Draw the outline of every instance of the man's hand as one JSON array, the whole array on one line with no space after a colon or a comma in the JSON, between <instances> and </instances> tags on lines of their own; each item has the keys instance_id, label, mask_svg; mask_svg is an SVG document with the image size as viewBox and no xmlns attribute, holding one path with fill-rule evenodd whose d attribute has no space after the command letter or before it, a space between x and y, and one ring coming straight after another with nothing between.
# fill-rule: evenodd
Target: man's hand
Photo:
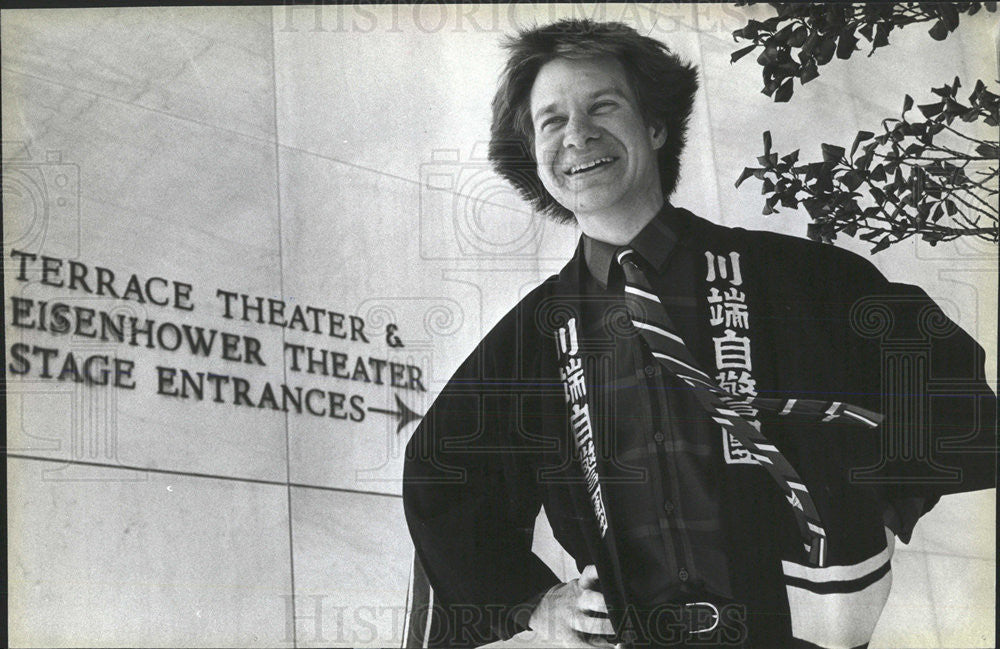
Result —
<instances>
[{"instance_id":1,"label":"man's hand","mask_svg":"<svg viewBox=\"0 0 1000 649\"><path fill-rule=\"evenodd\" d=\"M555 586L546 593L533 613L529 623L535 640L545 645L564 647L612 647L610 640L615 633L608 616L604 595L600 592L596 569L593 565L588 565L579 578Z\"/></svg>"}]
</instances>

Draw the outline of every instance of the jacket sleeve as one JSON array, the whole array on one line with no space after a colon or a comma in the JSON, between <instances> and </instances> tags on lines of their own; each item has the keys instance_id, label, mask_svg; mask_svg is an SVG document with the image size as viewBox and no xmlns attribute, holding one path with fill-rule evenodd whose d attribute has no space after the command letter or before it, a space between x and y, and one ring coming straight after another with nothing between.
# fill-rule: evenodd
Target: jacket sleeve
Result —
<instances>
[{"instance_id":1,"label":"jacket sleeve","mask_svg":"<svg viewBox=\"0 0 1000 649\"><path fill-rule=\"evenodd\" d=\"M474 646L507 638L524 629L525 608L560 580L531 550L534 522L540 508L539 493L522 451L518 454L516 410L513 406L516 387L510 375L516 373L498 365L495 359L506 355L502 345L490 335L460 367L432 405L407 445L404 469L403 500L405 514L417 556L434 591L430 642L434 646Z\"/></svg>"},{"instance_id":2,"label":"jacket sleeve","mask_svg":"<svg viewBox=\"0 0 1000 649\"><path fill-rule=\"evenodd\" d=\"M882 506L885 522L903 542L909 542L914 526L944 495L996 487L997 450L996 394L991 390L985 368L986 355L982 347L945 314L957 311L947 295L932 298L918 286L889 281L869 260L844 249L811 242L793 243L781 235L769 235L767 250L782 260L783 277L793 278L794 293L786 293L784 299L823 302L818 314L833 324L828 332L818 334L827 344L816 351L819 365L841 368L829 373L830 383L816 385L843 394L843 399L882 413L885 419L877 429L868 431L848 430L837 451L850 484L871 494ZM790 255L787 250L796 245L799 254Z\"/></svg>"},{"instance_id":3,"label":"jacket sleeve","mask_svg":"<svg viewBox=\"0 0 1000 649\"><path fill-rule=\"evenodd\" d=\"M877 336L879 382L886 419L881 428L881 464L885 478L883 492L888 503L885 514L886 523L903 541L908 543L917 520L934 506L942 495L996 487L997 447L996 397L985 378L985 350L970 336L955 324L922 289L907 284L887 283L881 306L886 321L867 325L881 327ZM870 302L878 309L880 295ZM867 326L858 318L854 323Z\"/></svg>"}]
</instances>

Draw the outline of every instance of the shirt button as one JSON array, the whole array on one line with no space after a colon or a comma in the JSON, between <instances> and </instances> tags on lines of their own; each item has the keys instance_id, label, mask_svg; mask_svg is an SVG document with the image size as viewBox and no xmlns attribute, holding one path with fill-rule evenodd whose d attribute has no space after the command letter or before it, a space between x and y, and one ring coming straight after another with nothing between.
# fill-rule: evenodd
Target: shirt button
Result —
<instances>
[{"instance_id":1,"label":"shirt button","mask_svg":"<svg viewBox=\"0 0 1000 649\"><path fill-rule=\"evenodd\" d=\"M661 432L657 431L658 432L655 432L653 436L654 440L658 443L662 443L663 442L665 438L663 434Z\"/></svg>"},{"instance_id":2,"label":"shirt button","mask_svg":"<svg viewBox=\"0 0 1000 649\"><path fill-rule=\"evenodd\" d=\"M645 374L650 377L654 376L654 375L656 371L655 367L652 365L647 365L644 369Z\"/></svg>"},{"instance_id":3,"label":"shirt button","mask_svg":"<svg viewBox=\"0 0 1000 649\"><path fill-rule=\"evenodd\" d=\"M674 503L670 500L666 500L663 504L664 510L669 514L673 512L675 508Z\"/></svg>"},{"instance_id":4,"label":"shirt button","mask_svg":"<svg viewBox=\"0 0 1000 649\"><path fill-rule=\"evenodd\" d=\"M681 568L678 573L678 577L682 582L686 582L689 578L689 574L687 570L683 568Z\"/></svg>"}]
</instances>

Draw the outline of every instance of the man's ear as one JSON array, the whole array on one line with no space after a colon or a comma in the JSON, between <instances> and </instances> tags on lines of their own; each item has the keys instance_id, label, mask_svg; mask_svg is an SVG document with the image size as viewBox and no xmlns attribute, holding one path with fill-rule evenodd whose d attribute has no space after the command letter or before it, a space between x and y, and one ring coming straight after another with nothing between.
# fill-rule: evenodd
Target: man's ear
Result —
<instances>
[{"instance_id":1,"label":"man's ear","mask_svg":"<svg viewBox=\"0 0 1000 649\"><path fill-rule=\"evenodd\" d=\"M665 125L661 123L654 123L649 126L649 130L652 141L653 149L658 150L665 144L667 137L667 129Z\"/></svg>"}]
</instances>

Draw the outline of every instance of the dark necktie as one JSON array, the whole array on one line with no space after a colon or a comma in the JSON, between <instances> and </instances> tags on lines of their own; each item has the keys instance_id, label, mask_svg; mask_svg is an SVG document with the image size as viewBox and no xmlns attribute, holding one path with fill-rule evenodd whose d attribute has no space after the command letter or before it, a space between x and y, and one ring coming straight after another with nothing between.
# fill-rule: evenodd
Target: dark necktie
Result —
<instances>
[{"instance_id":1,"label":"dark necktie","mask_svg":"<svg viewBox=\"0 0 1000 649\"><path fill-rule=\"evenodd\" d=\"M821 422L842 421L874 427L881 422L883 416L851 404L807 399L744 398L726 391L702 370L674 326L640 266L641 257L629 247L623 247L616 255L625 275L624 300L632 323L646 342L652 354L667 370L690 386L694 395L713 419L745 446L752 455L774 478L792 507L811 565L824 566L826 550L826 534L808 489L778 448L771 444L746 418L752 408L772 411L784 416L812 419L819 417Z\"/></svg>"}]
</instances>

